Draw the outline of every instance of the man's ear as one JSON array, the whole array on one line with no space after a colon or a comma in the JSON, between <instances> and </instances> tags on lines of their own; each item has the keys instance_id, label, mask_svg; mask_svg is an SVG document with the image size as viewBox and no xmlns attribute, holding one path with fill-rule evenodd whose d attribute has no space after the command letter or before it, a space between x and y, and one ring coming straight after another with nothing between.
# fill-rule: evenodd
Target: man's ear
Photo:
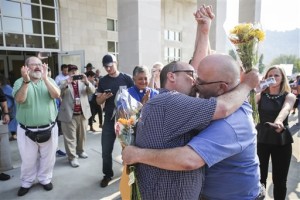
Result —
<instances>
[{"instance_id":1,"label":"man's ear","mask_svg":"<svg viewBox=\"0 0 300 200\"><path fill-rule=\"evenodd\" d=\"M175 74L171 72L168 72L167 75L168 80L171 82L175 82Z\"/></svg>"},{"instance_id":2,"label":"man's ear","mask_svg":"<svg viewBox=\"0 0 300 200\"><path fill-rule=\"evenodd\" d=\"M227 92L228 92L228 88L229 88L227 83L223 82L219 84L218 96L222 95Z\"/></svg>"}]
</instances>

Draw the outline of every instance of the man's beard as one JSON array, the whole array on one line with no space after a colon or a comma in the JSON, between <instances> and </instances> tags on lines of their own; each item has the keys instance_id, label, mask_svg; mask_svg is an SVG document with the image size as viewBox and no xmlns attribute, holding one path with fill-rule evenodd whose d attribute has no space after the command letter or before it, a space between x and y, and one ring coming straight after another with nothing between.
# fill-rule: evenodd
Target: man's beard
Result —
<instances>
[{"instance_id":1,"label":"man's beard","mask_svg":"<svg viewBox=\"0 0 300 200\"><path fill-rule=\"evenodd\" d=\"M33 78L38 79L40 79L42 76L42 72L40 71L33 71L31 72L30 73L30 74Z\"/></svg>"}]
</instances>

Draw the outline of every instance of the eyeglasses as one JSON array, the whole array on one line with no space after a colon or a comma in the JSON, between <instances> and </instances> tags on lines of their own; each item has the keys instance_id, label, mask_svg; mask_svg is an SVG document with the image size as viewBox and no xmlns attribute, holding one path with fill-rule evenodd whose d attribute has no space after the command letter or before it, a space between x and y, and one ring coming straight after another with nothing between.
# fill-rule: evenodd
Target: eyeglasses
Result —
<instances>
[{"instance_id":1,"label":"eyeglasses","mask_svg":"<svg viewBox=\"0 0 300 200\"><path fill-rule=\"evenodd\" d=\"M205 82L201 80L198 78L197 77L196 84L197 85L201 85L199 86L204 85L208 85L218 83L223 83L228 84L228 82L222 81L217 81L209 82Z\"/></svg>"},{"instance_id":2,"label":"eyeglasses","mask_svg":"<svg viewBox=\"0 0 300 200\"><path fill-rule=\"evenodd\" d=\"M194 79L195 79L195 77L194 70L176 70L171 73L184 72L188 75Z\"/></svg>"},{"instance_id":3,"label":"eyeglasses","mask_svg":"<svg viewBox=\"0 0 300 200\"><path fill-rule=\"evenodd\" d=\"M31 63L27 65L30 67L36 66L41 67L43 65L40 63Z\"/></svg>"}]
</instances>

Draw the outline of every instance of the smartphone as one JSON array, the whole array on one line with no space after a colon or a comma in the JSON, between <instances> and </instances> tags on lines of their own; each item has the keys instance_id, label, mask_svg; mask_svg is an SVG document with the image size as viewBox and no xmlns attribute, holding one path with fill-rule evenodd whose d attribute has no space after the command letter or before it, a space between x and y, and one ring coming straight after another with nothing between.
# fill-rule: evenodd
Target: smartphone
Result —
<instances>
[{"instance_id":1,"label":"smartphone","mask_svg":"<svg viewBox=\"0 0 300 200\"><path fill-rule=\"evenodd\" d=\"M107 89L103 91L106 93L111 93L111 89Z\"/></svg>"},{"instance_id":2,"label":"smartphone","mask_svg":"<svg viewBox=\"0 0 300 200\"><path fill-rule=\"evenodd\" d=\"M83 77L83 75L75 75L71 78L73 78L73 80L81 80Z\"/></svg>"}]
</instances>

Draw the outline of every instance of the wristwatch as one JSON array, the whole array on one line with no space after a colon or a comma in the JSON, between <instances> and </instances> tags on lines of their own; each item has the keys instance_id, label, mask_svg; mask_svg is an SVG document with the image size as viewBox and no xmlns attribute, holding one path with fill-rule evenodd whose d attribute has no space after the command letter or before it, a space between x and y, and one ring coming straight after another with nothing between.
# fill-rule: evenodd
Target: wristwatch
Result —
<instances>
[{"instance_id":1,"label":"wristwatch","mask_svg":"<svg viewBox=\"0 0 300 200\"><path fill-rule=\"evenodd\" d=\"M23 83L26 84L30 83L31 81L32 80L26 81L23 80Z\"/></svg>"}]
</instances>

